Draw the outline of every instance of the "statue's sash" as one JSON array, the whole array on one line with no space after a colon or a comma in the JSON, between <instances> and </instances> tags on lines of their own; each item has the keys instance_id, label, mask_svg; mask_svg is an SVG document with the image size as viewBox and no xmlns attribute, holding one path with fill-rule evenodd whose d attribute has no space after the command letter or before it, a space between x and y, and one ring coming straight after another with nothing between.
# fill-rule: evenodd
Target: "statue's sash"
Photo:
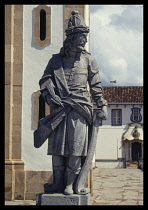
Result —
<instances>
[{"instance_id":1,"label":"statue's sash","mask_svg":"<svg viewBox=\"0 0 148 210\"><path fill-rule=\"evenodd\" d=\"M61 100L63 103L69 105L73 108L85 118L89 123L90 125L92 122L92 113L88 112L88 110L87 110L82 106L80 105L82 104L92 108L92 105L86 101L86 100L83 96L75 95L74 99L73 100L73 95L69 90L65 76L65 75L64 71L62 67L62 63L60 54L57 54L53 55L54 73L56 83L59 93ZM76 103L76 98L78 99Z\"/></svg>"},{"instance_id":2,"label":"statue's sash","mask_svg":"<svg viewBox=\"0 0 148 210\"><path fill-rule=\"evenodd\" d=\"M53 57L54 73L56 84L58 88L59 94L61 98L66 97L70 94L70 92L68 88L67 82L65 76L62 66L62 62L61 59L60 54L54 54Z\"/></svg>"},{"instance_id":3,"label":"statue's sash","mask_svg":"<svg viewBox=\"0 0 148 210\"><path fill-rule=\"evenodd\" d=\"M55 54L57 55L53 55L54 67L54 74L57 87L59 92L60 98L61 100L59 101L61 104L58 109L54 110L50 115L46 116L38 121L38 126L37 130L34 131L34 147L38 148L42 146L42 145L46 140L52 132L54 130L55 130L58 125L63 121L65 117L71 109L71 107L75 109L77 111L91 124L91 120L92 120L90 113L88 113L86 109L83 108L80 103L78 103L73 99L70 97L71 95L70 91L69 91L64 72L62 67L61 58L59 54ZM52 99L56 100L55 95L53 91L53 87L46 80L47 85L46 86L48 93ZM82 98L78 96L80 102L85 104L86 105L90 105L86 103L88 102L83 101L83 96ZM64 105L69 105L65 109Z\"/></svg>"}]
</instances>

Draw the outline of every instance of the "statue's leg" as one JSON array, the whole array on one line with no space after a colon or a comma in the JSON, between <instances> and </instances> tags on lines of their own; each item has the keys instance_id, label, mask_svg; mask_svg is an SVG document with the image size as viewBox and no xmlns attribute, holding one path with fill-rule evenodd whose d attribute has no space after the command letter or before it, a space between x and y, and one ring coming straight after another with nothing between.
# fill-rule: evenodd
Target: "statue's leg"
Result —
<instances>
[{"instance_id":1,"label":"statue's leg","mask_svg":"<svg viewBox=\"0 0 148 210\"><path fill-rule=\"evenodd\" d=\"M67 170L67 176L66 187L64 191L64 194L67 195L73 194L73 185L81 169L81 156L72 156L68 158L67 163L67 167L66 172Z\"/></svg>"},{"instance_id":2,"label":"statue's leg","mask_svg":"<svg viewBox=\"0 0 148 210\"><path fill-rule=\"evenodd\" d=\"M58 156L52 155L53 171L53 184L51 185L47 185L47 183L44 187L45 192L48 193L63 193L64 189L64 181L65 165L65 158L62 156Z\"/></svg>"}]
</instances>

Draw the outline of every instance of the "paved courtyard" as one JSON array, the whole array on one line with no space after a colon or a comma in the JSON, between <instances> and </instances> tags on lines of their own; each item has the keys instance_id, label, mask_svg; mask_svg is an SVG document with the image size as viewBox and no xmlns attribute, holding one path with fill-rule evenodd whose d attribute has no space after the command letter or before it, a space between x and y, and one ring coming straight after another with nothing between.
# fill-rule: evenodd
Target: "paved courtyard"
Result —
<instances>
[{"instance_id":1,"label":"paved courtyard","mask_svg":"<svg viewBox=\"0 0 148 210\"><path fill-rule=\"evenodd\" d=\"M94 181L93 184L93 196L91 197L91 201L92 205L143 205L143 173L141 170L137 169L107 169L95 168L93 172L93 177ZM28 201L30 200L22 201L16 200L14 201L7 201L6 200L5 205L36 205L34 201Z\"/></svg>"},{"instance_id":2,"label":"paved courtyard","mask_svg":"<svg viewBox=\"0 0 148 210\"><path fill-rule=\"evenodd\" d=\"M95 205L143 205L143 173L141 170L137 169L105 169L95 168L93 172L94 177L93 188L92 204Z\"/></svg>"}]
</instances>

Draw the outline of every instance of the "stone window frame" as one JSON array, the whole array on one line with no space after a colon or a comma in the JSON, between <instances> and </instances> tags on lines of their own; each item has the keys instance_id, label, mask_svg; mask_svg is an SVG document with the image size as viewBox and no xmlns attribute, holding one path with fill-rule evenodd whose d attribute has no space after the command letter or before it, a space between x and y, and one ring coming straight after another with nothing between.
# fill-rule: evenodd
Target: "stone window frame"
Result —
<instances>
[{"instance_id":1,"label":"stone window frame","mask_svg":"<svg viewBox=\"0 0 148 210\"><path fill-rule=\"evenodd\" d=\"M51 44L51 24L52 26L51 21L51 15L52 9L51 11L51 6L44 5L40 5L36 7L33 9L33 13L34 21L33 19L34 24L33 37L33 43L38 45L41 46L45 46ZM43 40L40 39L40 12L41 10L45 10L46 14L46 38Z\"/></svg>"}]
</instances>

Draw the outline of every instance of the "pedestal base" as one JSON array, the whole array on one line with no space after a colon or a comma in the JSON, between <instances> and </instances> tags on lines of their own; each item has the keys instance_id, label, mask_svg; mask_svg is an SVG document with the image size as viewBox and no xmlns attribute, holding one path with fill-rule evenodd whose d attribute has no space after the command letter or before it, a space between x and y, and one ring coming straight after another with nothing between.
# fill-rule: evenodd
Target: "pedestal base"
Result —
<instances>
[{"instance_id":1,"label":"pedestal base","mask_svg":"<svg viewBox=\"0 0 148 210\"><path fill-rule=\"evenodd\" d=\"M90 194L84 195L73 194L73 195L56 194L51 194L39 193L38 195L37 193L36 201L36 205L40 205L44 206L49 205L91 205L90 202Z\"/></svg>"}]
</instances>

